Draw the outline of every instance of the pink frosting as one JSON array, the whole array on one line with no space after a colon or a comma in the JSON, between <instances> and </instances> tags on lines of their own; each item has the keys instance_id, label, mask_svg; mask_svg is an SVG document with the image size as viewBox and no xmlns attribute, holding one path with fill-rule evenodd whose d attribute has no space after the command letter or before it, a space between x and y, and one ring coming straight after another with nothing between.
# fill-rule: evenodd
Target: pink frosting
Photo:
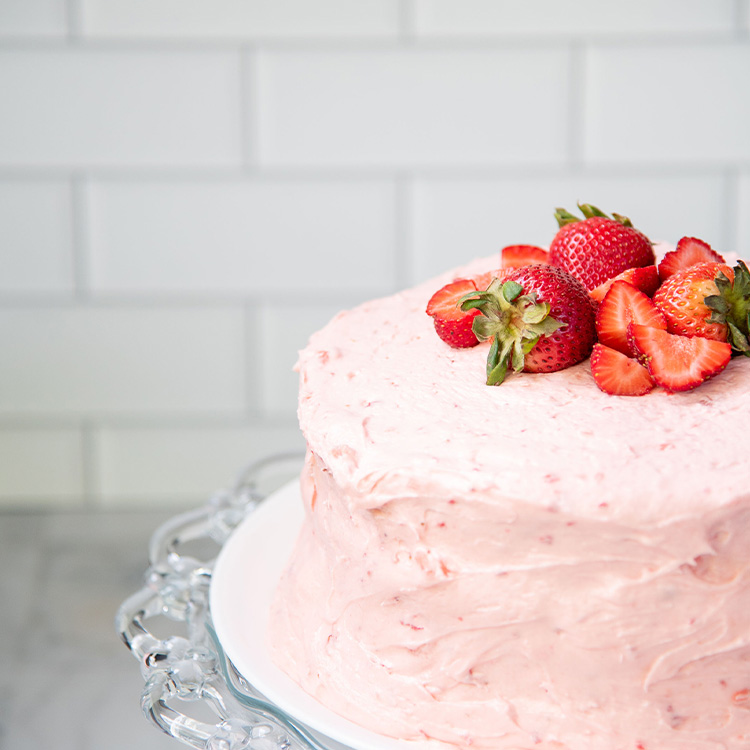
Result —
<instances>
[{"instance_id":1,"label":"pink frosting","mask_svg":"<svg viewBox=\"0 0 750 750\"><path fill-rule=\"evenodd\" d=\"M499 388L484 386L485 346L454 351L438 339L424 310L428 297L447 280L493 269L492 261L482 260L413 289L340 314L312 339L300 356L300 422L310 450L302 484L307 520L272 611L273 652L278 663L309 692L337 712L379 732L436 747L593 750L738 750L750 744L750 431L750 360L737 357L719 377L689 393L670 395L659 389L642 398L613 398L596 389L587 362L559 373L513 375Z\"/></svg>"}]
</instances>

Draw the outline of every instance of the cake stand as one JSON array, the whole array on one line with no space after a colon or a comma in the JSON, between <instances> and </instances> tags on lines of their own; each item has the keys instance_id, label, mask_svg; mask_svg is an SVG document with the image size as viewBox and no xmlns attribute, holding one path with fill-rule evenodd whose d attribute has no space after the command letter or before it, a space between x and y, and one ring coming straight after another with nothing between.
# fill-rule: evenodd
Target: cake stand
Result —
<instances>
[{"instance_id":1,"label":"cake stand","mask_svg":"<svg viewBox=\"0 0 750 750\"><path fill-rule=\"evenodd\" d=\"M162 731L189 746L203 750L349 750L345 746L310 729L268 700L236 670L225 654L213 629L208 599L215 557L234 529L275 490L300 473L303 455L295 453L272 456L251 465L243 472L233 489L216 493L203 508L176 516L155 531L149 545L149 563L143 588L123 602L116 616L116 627L128 649L139 662L145 685L141 697L141 707L147 718Z\"/></svg>"}]
</instances>

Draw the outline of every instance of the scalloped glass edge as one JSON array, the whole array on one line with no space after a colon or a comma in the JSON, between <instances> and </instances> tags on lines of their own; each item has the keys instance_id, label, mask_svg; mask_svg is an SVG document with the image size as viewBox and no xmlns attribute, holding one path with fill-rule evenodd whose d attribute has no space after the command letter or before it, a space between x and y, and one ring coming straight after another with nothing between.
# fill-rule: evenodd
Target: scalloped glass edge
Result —
<instances>
[{"instance_id":1,"label":"scalloped glass edge","mask_svg":"<svg viewBox=\"0 0 750 750\"><path fill-rule=\"evenodd\" d=\"M174 517L158 528L152 535L149 547L149 566L144 577L144 586L121 605L115 619L115 626L123 642L140 664L144 687L141 697L141 708L147 718L162 731L186 745L203 750L347 750L344 746L311 730L268 700L237 671L222 649L212 624L209 603L209 589L215 556L205 561L180 550L185 543L211 541L221 547L236 527L276 489L299 474L304 454L295 452L268 456L248 466L240 475L233 488L215 493L204 507ZM158 639L148 628L148 620L158 616L182 625L188 636L173 635ZM216 715L216 724L193 718L186 708L191 704L202 703Z\"/></svg>"}]
</instances>

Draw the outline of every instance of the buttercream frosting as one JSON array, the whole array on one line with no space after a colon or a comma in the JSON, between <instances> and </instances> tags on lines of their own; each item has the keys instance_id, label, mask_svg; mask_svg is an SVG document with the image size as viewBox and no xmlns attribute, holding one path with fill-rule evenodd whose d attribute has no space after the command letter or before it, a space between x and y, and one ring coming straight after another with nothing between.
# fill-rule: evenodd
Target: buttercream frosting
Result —
<instances>
[{"instance_id":1,"label":"buttercream frosting","mask_svg":"<svg viewBox=\"0 0 750 750\"><path fill-rule=\"evenodd\" d=\"M736 357L719 376L688 393L670 394L660 389L640 398L612 397L597 390L587 362L556 373L511 375L499 388L484 385L486 345L456 351L439 340L424 309L431 294L449 280L493 270L497 259L482 259L417 287L339 314L300 353L299 421L309 448L303 483L306 522L272 608L272 648L278 664L326 706L378 732L435 748L602 750L708 750L747 748L750 736L750 360Z\"/></svg>"}]
</instances>

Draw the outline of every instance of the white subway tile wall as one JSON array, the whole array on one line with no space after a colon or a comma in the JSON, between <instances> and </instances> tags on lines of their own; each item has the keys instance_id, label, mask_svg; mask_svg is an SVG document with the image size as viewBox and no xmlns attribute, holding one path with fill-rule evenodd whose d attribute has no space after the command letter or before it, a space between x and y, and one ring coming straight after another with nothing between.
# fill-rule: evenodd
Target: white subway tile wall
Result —
<instances>
[{"instance_id":1,"label":"white subway tile wall","mask_svg":"<svg viewBox=\"0 0 750 750\"><path fill-rule=\"evenodd\" d=\"M49 498L55 498L56 502L81 506L84 498L83 459L83 444L82 431L75 428L29 428L15 429L7 427L0 432L0 498L6 500L21 498L24 503L45 504Z\"/></svg>"},{"instance_id":2,"label":"white subway tile wall","mask_svg":"<svg viewBox=\"0 0 750 750\"><path fill-rule=\"evenodd\" d=\"M90 36L121 37L260 39L264 38L333 37L353 38L368 37L395 37L399 32L399 0L321 0L216 0L188 3L183 0L80 0L83 10L83 27Z\"/></svg>"},{"instance_id":3,"label":"white subway tile wall","mask_svg":"<svg viewBox=\"0 0 750 750\"><path fill-rule=\"evenodd\" d=\"M529 36L571 34L579 37L596 34L701 34L712 31L727 32L733 28L735 16L735 3L731 0L629 0L628 5L597 0L530 0L520 3L515 0L463 0L459 3L454 0L415 0L417 25L420 34L449 37L461 33L473 36L524 34Z\"/></svg>"},{"instance_id":4,"label":"white subway tile wall","mask_svg":"<svg viewBox=\"0 0 750 750\"><path fill-rule=\"evenodd\" d=\"M0 293L11 295L58 293L63 297L71 298L74 287L72 192L70 182L65 180L22 180L10 181L0 179Z\"/></svg>"},{"instance_id":5,"label":"white subway tile wall","mask_svg":"<svg viewBox=\"0 0 750 750\"><path fill-rule=\"evenodd\" d=\"M579 199L595 196L600 205L628 207L626 211L653 240L674 243L685 234L710 237L715 247L727 247L729 240L724 178L718 174L674 176L662 173L645 176L624 175L612 177L606 175L539 177L521 175L513 178L436 179L416 182L413 191L413 276L423 279L449 269L468 257L479 257L498 252L503 244L524 243L547 245L558 225L548 207L560 205L561 196L567 197L571 206Z\"/></svg>"},{"instance_id":6,"label":"white subway tile wall","mask_svg":"<svg viewBox=\"0 0 750 750\"><path fill-rule=\"evenodd\" d=\"M353 289L373 294L393 289L396 198L393 184L386 181L220 179L212 180L94 182L88 191L89 221L90 289L98 297L112 292L133 294L146 293L287 294L292 291Z\"/></svg>"},{"instance_id":7,"label":"white subway tile wall","mask_svg":"<svg viewBox=\"0 0 750 750\"><path fill-rule=\"evenodd\" d=\"M0 165L11 166L64 167L75 169L106 166L231 166L237 162L240 152L239 54L235 51L185 51L132 49L35 49L0 49L0 99L3 103L3 115L0 119Z\"/></svg>"},{"instance_id":8,"label":"white subway tile wall","mask_svg":"<svg viewBox=\"0 0 750 750\"><path fill-rule=\"evenodd\" d=\"M568 127L559 114L564 111L568 92L568 50L562 47L503 50L388 48L384 49L277 51L261 51L258 67L259 160L266 166L364 166L397 169L405 167L455 165L483 166L519 163L563 163Z\"/></svg>"},{"instance_id":9,"label":"white subway tile wall","mask_svg":"<svg viewBox=\"0 0 750 750\"><path fill-rule=\"evenodd\" d=\"M44 37L61 37L67 35L67 5L66 0L4 0L0 5L0 36L31 35L38 35Z\"/></svg>"},{"instance_id":10,"label":"white subway tile wall","mask_svg":"<svg viewBox=\"0 0 750 750\"><path fill-rule=\"evenodd\" d=\"M240 306L223 308L192 306L156 307L120 305L98 306L3 308L0 321L0 414L12 417L55 415L94 417L110 414L122 416L175 415L236 415L249 407L243 375L246 353L244 310Z\"/></svg>"},{"instance_id":11,"label":"white subway tile wall","mask_svg":"<svg viewBox=\"0 0 750 750\"><path fill-rule=\"evenodd\" d=\"M142 505L192 503L198 505L224 484L229 487L242 469L256 457L273 453L304 449L304 442L295 424L288 420L288 425L269 423L246 427L127 428L100 428L94 437L94 450L97 456L98 473L94 480L97 494L107 506L138 503Z\"/></svg>"},{"instance_id":12,"label":"white subway tile wall","mask_svg":"<svg viewBox=\"0 0 750 750\"><path fill-rule=\"evenodd\" d=\"M625 6L591 0L359 0L218 0L185 4L180 0L5 0L0 3L0 480L0 509L31 507L107 509L196 503L232 481L244 464L269 452L303 446L296 424L296 354L311 333L339 310L374 295L386 294L512 242L548 243L554 232L553 207L587 200L628 215L653 238L673 242L685 233L704 237L720 250L750 254L750 0L634 0Z\"/></svg>"}]
</instances>

